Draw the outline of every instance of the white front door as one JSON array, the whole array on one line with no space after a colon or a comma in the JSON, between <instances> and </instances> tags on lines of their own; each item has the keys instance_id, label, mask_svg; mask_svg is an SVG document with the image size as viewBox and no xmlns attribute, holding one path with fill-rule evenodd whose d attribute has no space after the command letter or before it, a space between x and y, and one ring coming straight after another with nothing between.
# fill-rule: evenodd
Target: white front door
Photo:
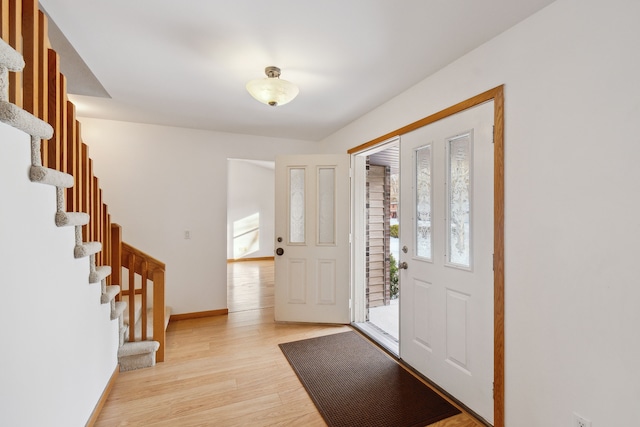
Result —
<instances>
[{"instance_id":1,"label":"white front door","mask_svg":"<svg viewBox=\"0 0 640 427\"><path fill-rule=\"evenodd\" d=\"M350 259L349 255L350 207L349 155L334 155L280 156L276 158L275 215L275 317L276 321L335 323L345 324L350 322Z\"/></svg>"},{"instance_id":2,"label":"white front door","mask_svg":"<svg viewBox=\"0 0 640 427\"><path fill-rule=\"evenodd\" d=\"M488 421L493 423L493 350L494 346L493 323L493 211L494 207L493 160L493 102L488 102L433 123L401 136L400 171L401 178L400 217L400 263L406 263L406 268L400 270L400 356L409 364Z\"/></svg>"}]
</instances>

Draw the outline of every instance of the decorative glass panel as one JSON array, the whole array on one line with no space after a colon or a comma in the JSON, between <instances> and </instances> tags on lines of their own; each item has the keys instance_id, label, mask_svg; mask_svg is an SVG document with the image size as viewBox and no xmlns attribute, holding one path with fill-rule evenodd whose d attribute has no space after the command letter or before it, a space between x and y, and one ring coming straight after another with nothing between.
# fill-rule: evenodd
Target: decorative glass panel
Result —
<instances>
[{"instance_id":1,"label":"decorative glass panel","mask_svg":"<svg viewBox=\"0 0 640 427\"><path fill-rule=\"evenodd\" d=\"M318 170L318 199L317 203L318 207L318 244L335 244L335 168L321 167Z\"/></svg>"},{"instance_id":2,"label":"decorative glass panel","mask_svg":"<svg viewBox=\"0 0 640 427\"><path fill-rule=\"evenodd\" d=\"M448 140L448 211L447 218L449 232L447 246L448 263L469 268L471 264L471 226L470 222L471 214L471 167L472 163L471 154L471 134L467 133Z\"/></svg>"},{"instance_id":3,"label":"decorative glass panel","mask_svg":"<svg viewBox=\"0 0 640 427\"><path fill-rule=\"evenodd\" d=\"M431 170L431 144L416 150L415 155L416 163L415 167L416 173L415 179L416 215L415 233L416 249L416 256L428 259L432 258L431 219L431 189L432 185Z\"/></svg>"},{"instance_id":4,"label":"decorative glass panel","mask_svg":"<svg viewBox=\"0 0 640 427\"><path fill-rule=\"evenodd\" d=\"M289 187L290 194L289 207L289 243L305 243L305 168L290 168Z\"/></svg>"}]
</instances>

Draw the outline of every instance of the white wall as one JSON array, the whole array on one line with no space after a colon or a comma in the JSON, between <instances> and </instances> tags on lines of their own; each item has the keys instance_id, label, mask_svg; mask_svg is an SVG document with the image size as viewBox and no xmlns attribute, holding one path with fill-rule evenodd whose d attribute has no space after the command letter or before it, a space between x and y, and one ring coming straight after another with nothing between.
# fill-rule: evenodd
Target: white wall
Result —
<instances>
[{"instance_id":1,"label":"white wall","mask_svg":"<svg viewBox=\"0 0 640 427\"><path fill-rule=\"evenodd\" d=\"M253 214L258 213L260 218L259 241L259 249L244 256L241 258L271 257L274 253L275 187L275 162L255 161L250 161L242 159L228 159L227 216L227 259L234 259L233 228L234 222Z\"/></svg>"},{"instance_id":2,"label":"white wall","mask_svg":"<svg viewBox=\"0 0 640 427\"><path fill-rule=\"evenodd\" d=\"M56 187L30 182L28 176L30 161L30 136L0 123L0 265L3 303L0 312L0 343L0 426L84 426L117 366L118 322L110 320L110 304L100 304L100 284L88 284L89 258L75 259L73 255L75 240L73 228L55 227Z\"/></svg>"},{"instance_id":3,"label":"white wall","mask_svg":"<svg viewBox=\"0 0 640 427\"><path fill-rule=\"evenodd\" d=\"M312 152L316 145L309 142L213 132L190 129L81 118L83 141L88 144L90 157L94 160L94 171L104 191L104 201L109 207L113 221L123 226L123 240L166 263L166 301L173 309L173 313L192 313L226 308L227 206L227 158L238 158L274 161L276 154ZM190 230L192 239L184 240L184 230Z\"/></svg>"},{"instance_id":4,"label":"white wall","mask_svg":"<svg viewBox=\"0 0 640 427\"><path fill-rule=\"evenodd\" d=\"M591 420L593 427L625 427L639 424L640 415L640 282L637 271L640 235L640 138L637 133L640 114L640 3L636 0L560 0L323 141L326 152L342 152L498 85L505 84L506 276L506 425L512 427L569 427L574 411Z\"/></svg>"}]
</instances>

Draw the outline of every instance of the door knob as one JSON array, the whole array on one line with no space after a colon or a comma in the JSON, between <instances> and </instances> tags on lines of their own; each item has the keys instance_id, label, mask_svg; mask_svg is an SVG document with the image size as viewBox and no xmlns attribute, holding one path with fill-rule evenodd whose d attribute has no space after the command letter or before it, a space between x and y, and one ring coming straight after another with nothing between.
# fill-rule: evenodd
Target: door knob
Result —
<instances>
[{"instance_id":1,"label":"door knob","mask_svg":"<svg viewBox=\"0 0 640 427\"><path fill-rule=\"evenodd\" d=\"M406 245L402 247L402 252L406 254L408 252L408 248Z\"/></svg>"},{"instance_id":2,"label":"door knob","mask_svg":"<svg viewBox=\"0 0 640 427\"><path fill-rule=\"evenodd\" d=\"M408 269L408 265L407 262L401 262L398 267L400 269Z\"/></svg>"},{"instance_id":3,"label":"door knob","mask_svg":"<svg viewBox=\"0 0 640 427\"><path fill-rule=\"evenodd\" d=\"M276 250L276 254L279 256L283 255L284 251L282 248L277 248Z\"/></svg>"}]
</instances>

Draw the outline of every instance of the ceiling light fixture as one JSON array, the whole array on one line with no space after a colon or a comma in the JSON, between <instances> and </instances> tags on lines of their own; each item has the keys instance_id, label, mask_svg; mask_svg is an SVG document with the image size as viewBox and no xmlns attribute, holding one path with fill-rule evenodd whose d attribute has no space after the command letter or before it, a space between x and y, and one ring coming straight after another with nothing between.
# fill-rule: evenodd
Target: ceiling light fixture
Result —
<instances>
[{"instance_id":1,"label":"ceiling light fixture","mask_svg":"<svg viewBox=\"0 0 640 427\"><path fill-rule=\"evenodd\" d=\"M271 106L277 106L286 104L294 99L298 95L299 91L297 86L290 82L279 78L281 71L278 67L273 66L265 67L265 72L267 78L251 80L246 86L249 93L258 101Z\"/></svg>"}]
</instances>

